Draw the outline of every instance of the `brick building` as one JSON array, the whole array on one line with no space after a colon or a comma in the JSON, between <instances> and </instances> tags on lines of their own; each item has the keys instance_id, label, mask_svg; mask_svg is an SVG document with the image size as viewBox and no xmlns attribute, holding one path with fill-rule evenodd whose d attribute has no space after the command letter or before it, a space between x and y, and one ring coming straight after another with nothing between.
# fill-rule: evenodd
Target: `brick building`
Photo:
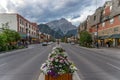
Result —
<instances>
[{"instance_id":1,"label":"brick building","mask_svg":"<svg viewBox=\"0 0 120 80\"><path fill-rule=\"evenodd\" d=\"M106 43L109 42L111 46L116 47L120 46L120 0L113 0L111 1L107 1L104 5L104 6L97 9L94 14L89 16L89 18L87 18L87 28L85 27L88 32L89 29L89 31L93 37L94 42L96 40L98 41L100 46L106 46ZM97 35L98 37L95 36Z\"/></svg>"},{"instance_id":2,"label":"brick building","mask_svg":"<svg viewBox=\"0 0 120 80\"><path fill-rule=\"evenodd\" d=\"M0 28L4 27L4 24L8 23L7 24L9 25L6 25L10 28L8 29L14 30L18 32L19 32L20 36L21 34L22 39L27 40L28 38L30 42L33 42L39 38L39 31L38 27L36 23L33 23L29 21L20 15L19 14L15 14L1 13L0 16Z\"/></svg>"}]
</instances>

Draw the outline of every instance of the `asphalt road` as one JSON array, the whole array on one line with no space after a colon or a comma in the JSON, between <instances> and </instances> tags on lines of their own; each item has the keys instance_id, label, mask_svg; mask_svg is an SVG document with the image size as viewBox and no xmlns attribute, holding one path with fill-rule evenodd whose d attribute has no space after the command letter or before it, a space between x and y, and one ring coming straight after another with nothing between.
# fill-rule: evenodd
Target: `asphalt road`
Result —
<instances>
[{"instance_id":1,"label":"asphalt road","mask_svg":"<svg viewBox=\"0 0 120 80\"><path fill-rule=\"evenodd\" d=\"M52 44L48 46L34 45L29 48L6 53L4 54L0 54L0 80L37 80L40 73L40 67L42 63L46 60L48 55L51 51L53 47L56 44ZM96 51L92 51L87 49L84 49L80 47L75 45L61 43L62 47L65 49L68 54L70 59L75 63L78 69L78 72L77 72L82 80L120 80L120 59L113 57L112 57L108 55L101 54Z\"/></svg>"},{"instance_id":2,"label":"asphalt road","mask_svg":"<svg viewBox=\"0 0 120 80\"><path fill-rule=\"evenodd\" d=\"M42 63L46 60L48 55L51 51L51 50L54 45L55 44L50 44L52 45L46 46L36 45L32 46L29 48L15 51L6 53L0 54L0 80L37 80L40 73L40 67Z\"/></svg>"},{"instance_id":3,"label":"asphalt road","mask_svg":"<svg viewBox=\"0 0 120 80\"><path fill-rule=\"evenodd\" d=\"M109 53L108 55L104 55L104 53L101 54L96 51L92 51L84 48L82 48L76 45L66 44L63 43L62 45L65 50L66 50L68 54L70 59L75 63L78 69L78 73L81 79L84 80L120 80L120 59L113 57L109 56Z\"/></svg>"}]
</instances>

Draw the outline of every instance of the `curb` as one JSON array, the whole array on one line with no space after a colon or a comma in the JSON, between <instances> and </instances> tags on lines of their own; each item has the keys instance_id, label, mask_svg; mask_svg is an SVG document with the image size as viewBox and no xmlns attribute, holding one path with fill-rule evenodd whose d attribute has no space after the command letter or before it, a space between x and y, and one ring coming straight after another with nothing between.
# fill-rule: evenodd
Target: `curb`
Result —
<instances>
[{"instance_id":1,"label":"curb","mask_svg":"<svg viewBox=\"0 0 120 80\"><path fill-rule=\"evenodd\" d=\"M81 79L80 78L77 73L76 71L73 75L73 80L83 80ZM39 80L45 80L44 74L42 73L41 73L38 79Z\"/></svg>"}]
</instances>

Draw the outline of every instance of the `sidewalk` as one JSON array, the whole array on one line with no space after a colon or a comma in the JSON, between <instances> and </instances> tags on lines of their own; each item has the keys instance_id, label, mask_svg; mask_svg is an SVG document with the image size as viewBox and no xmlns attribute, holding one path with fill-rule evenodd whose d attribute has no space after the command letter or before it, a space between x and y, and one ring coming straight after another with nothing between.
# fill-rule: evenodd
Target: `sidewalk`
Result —
<instances>
[{"instance_id":1,"label":"sidewalk","mask_svg":"<svg viewBox=\"0 0 120 80\"><path fill-rule=\"evenodd\" d=\"M81 80L78 75L76 71L73 75L73 80ZM41 73L38 79L39 80L45 80L45 78L44 74Z\"/></svg>"},{"instance_id":2,"label":"sidewalk","mask_svg":"<svg viewBox=\"0 0 120 80\"><path fill-rule=\"evenodd\" d=\"M9 51L0 52L0 57L2 57L13 54L17 54L17 52L19 52L27 50L34 48L35 45L29 45L29 47L28 48L18 49L13 50Z\"/></svg>"}]
</instances>

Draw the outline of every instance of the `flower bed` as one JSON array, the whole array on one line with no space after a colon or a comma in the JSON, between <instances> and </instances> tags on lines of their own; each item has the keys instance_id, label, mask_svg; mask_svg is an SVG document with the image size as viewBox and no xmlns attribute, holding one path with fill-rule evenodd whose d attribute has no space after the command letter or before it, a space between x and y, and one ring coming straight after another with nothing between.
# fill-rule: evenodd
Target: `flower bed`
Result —
<instances>
[{"instance_id":1,"label":"flower bed","mask_svg":"<svg viewBox=\"0 0 120 80\"><path fill-rule=\"evenodd\" d=\"M49 54L48 59L45 63L43 63L41 67L41 71L46 75L48 75L49 78L53 77L51 78L55 77L53 78L59 78L57 77L61 78L64 76L61 77L61 75L66 75L74 73L77 69L71 61L69 60L68 59L67 55L65 54L65 50L60 47L54 47L51 53ZM49 80L51 79L47 79L47 78L44 80ZM54 79L57 80L62 80L60 79ZM65 79L63 80L67 80L69 79Z\"/></svg>"}]
</instances>

